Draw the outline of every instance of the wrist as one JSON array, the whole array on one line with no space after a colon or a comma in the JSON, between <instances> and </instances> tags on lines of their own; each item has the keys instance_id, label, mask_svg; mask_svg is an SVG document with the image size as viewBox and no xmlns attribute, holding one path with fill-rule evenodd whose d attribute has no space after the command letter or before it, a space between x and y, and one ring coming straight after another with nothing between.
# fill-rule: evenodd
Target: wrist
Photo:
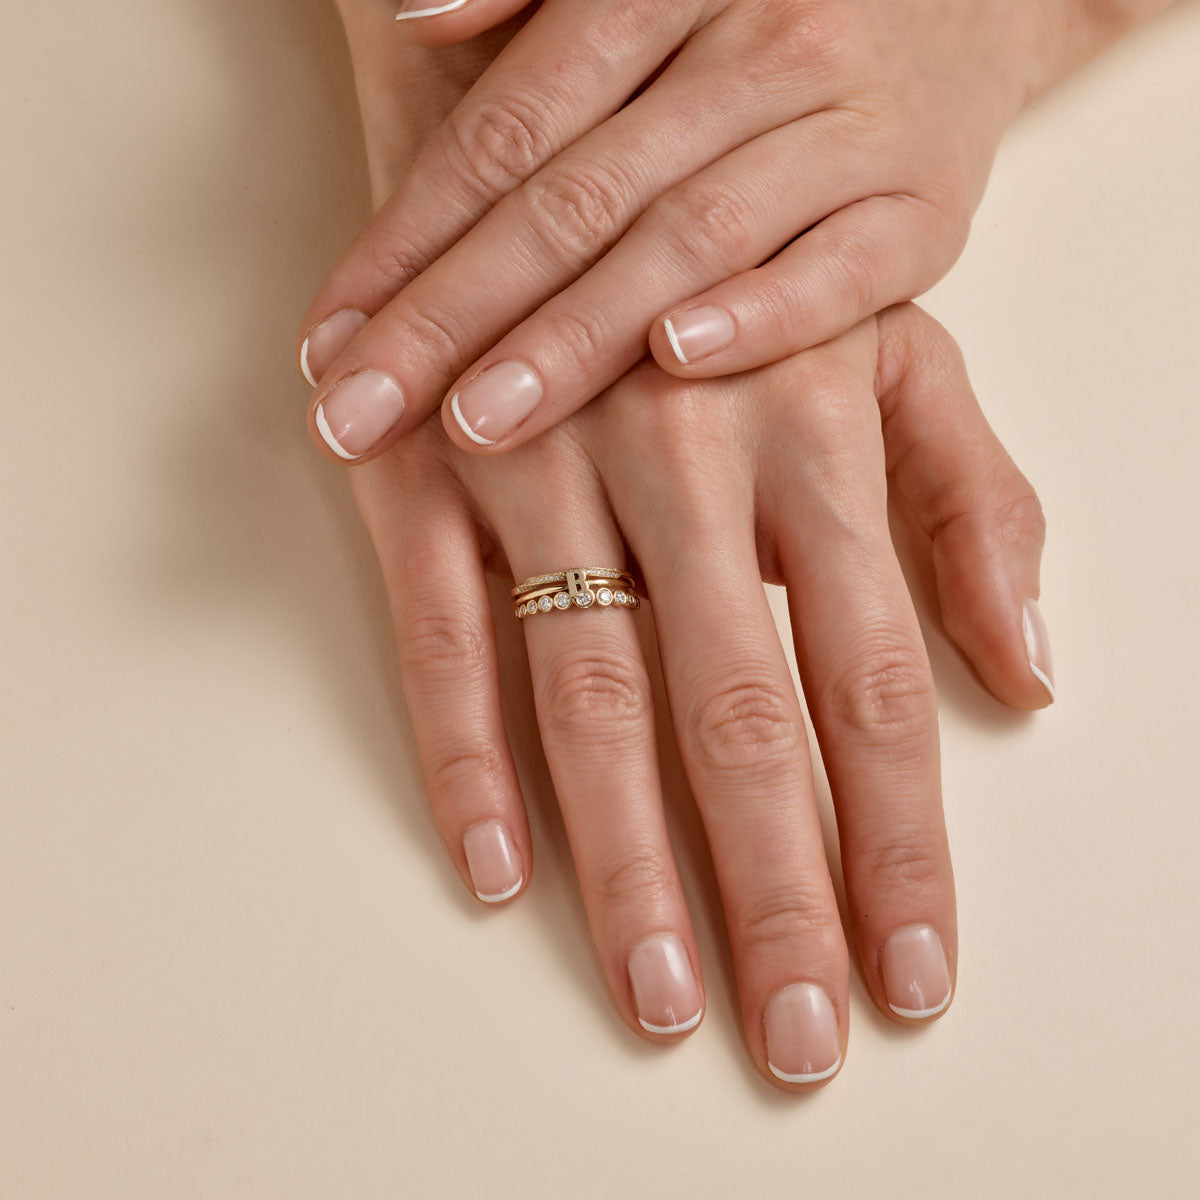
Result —
<instances>
[{"instance_id":1,"label":"wrist","mask_svg":"<svg viewBox=\"0 0 1200 1200\"><path fill-rule=\"evenodd\" d=\"M1175 0L1022 0L1011 6L1019 49L1025 66L1017 83L1015 112L1083 65L1131 28L1167 9Z\"/></svg>"}]
</instances>

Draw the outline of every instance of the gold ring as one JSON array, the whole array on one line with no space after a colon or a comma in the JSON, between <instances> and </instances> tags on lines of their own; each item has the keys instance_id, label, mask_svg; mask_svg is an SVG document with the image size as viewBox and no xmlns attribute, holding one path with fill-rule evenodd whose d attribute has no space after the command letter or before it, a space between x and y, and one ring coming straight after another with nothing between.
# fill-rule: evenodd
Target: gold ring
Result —
<instances>
[{"instance_id":1,"label":"gold ring","mask_svg":"<svg viewBox=\"0 0 1200 1200\"><path fill-rule=\"evenodd\" d=\"M631 574L625 571L606 568L581 567L530 577L512 589L511 596L515 602L514 615L522 619L529 616L574 608L613 607L640 608L641 602L635 591L635 583Z\"/></svg>"}]
</instances>

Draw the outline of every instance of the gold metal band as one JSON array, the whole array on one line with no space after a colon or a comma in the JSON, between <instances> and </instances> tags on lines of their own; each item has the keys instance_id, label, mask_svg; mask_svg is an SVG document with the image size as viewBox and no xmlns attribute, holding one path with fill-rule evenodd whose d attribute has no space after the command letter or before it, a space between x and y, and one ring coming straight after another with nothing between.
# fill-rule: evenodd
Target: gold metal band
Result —
<instances>
[{"instance_id":1,"label":"gold metal band","mask_svg":"<svg viewBox=\"0 0 1200 1200\"><path fill-rule=\"evenodd\" d=\"M633 576L627 572L604 568L572 568L559 572L531 577L512 589L512 600L519 601L514 608L514 615L520 618L574 608L607 607L639 608L642 602L636 594Z\"/></svg>"},{"instance_id":2,"label":"gold metal band","mask_svg":"<svg viewBox=\"0 0 1200 1200\"><path fill-rule=\"evenodd\" d=\"M567 569L557 572L530 577L515 586L510 593L515 601L524 593L548 584L569 584L572 577L578 579L582 576L590 582L603 581L615 581L626 584L629 590L635 586L632 575L627 571L605 568L581 567Z\"/></svg>"}]
</instances>

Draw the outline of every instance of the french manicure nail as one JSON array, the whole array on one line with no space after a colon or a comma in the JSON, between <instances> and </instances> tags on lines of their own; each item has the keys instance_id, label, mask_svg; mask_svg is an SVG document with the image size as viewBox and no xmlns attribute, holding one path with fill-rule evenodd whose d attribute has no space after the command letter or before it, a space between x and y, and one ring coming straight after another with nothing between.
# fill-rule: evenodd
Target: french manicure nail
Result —
<instances>
[{"instance_id":1,"label":"french manicure nail","mask_svg":"<svg viewBox=\"0 0 1200 1200\"><path fill-rule=\"evenodd\" d=\"M628 966L638 1021L648 1031L661 1034L675 1034L691 1029L700 1021L702 1014L700 991L692 969L686 948L677 936L665 933L652 935L639 942L630 953Z\"/></svg>"},{"instance_id":2,"label":"french manicure nail","mask_svg":"<svg viewBox=\"0 0 1200 1200\"><path fill-rule=\"evenodd\" d=\"M511 835L503 822L497 819L486 819L467 828L463 836L463 845L473 885L478 898L488 903L498 903L516 894L523 882L523 869Z\"/></svg>"},{"instance_id":3,"label":"french manicure nail","mask_svg":"<svg viewBox=\"0 0 1200 1200\"><path fill-rule=\"evenodd\" d=\"M726 310L713 306L703 306L673 315L663 321L664 331L674 354L680 363L686 365L711 354L727 346L733 340L736 331L733 319Z\"/></svg>"},{"instance_id":4,"label":"french manicure nail","mask_svg":"<svg viewBox=\"0 0 1200 1200\"><path fill-rule=\"evenodd\" d=\"M445 3L430 6L423 0L402 0L401 10L395 17L399 21L443 14L457 10L465 6L470 0L449 0Z\"/></svg>"},{"instance_id":5,"label":"french manicure nail","mask_svg":"<svg viewBox=\"0 0 1200 1200\"><path fill-rule=\"evenodd\" d=\"M315 410L315 420L319 431L330 448L343 459L352 460L363 456L393 427L404 411L405 403L401 387L389 376L376 370L363 370L349 377L329 392Z\"/></svg>"},{"instance_id":6,"label":"french manicure nail","mask_svg":"<svg viewBox=\"0 0 1200 1200\"><path fill-rule=\"evenodd\" d=\"M542 384L536 373L522 362L508 361L490 367L472 380L452 397L450 407L457 422L468 438L480 445L492 445L512 430L532 412L542 398Z\"/></svg>"},{"instance_id":7,"label":"french manicure nail","mask_svg":"<svg viewBox=\"0 0 1200 1200\"><path fill-rule=\"evenodd\" d=\"M1031 671L1046 688L1052 701L1056 699L1053 677L1053 666L1048 631L1036 600L1028 597L1023 604L1023 633Z\"/></svg>"},{"instance_id":8,"label":"french manicure nail","mask_svg":"<svg viewBox=\"0 0 1200 1200\"><path fill-rule=\"evenodd\" d=\"M368 317L362 312L351 309L345 309L337 312L312 329L302 343L300 353L300 365L302 374L311 387L317 387L323 374L356 335L368 322Z\"/></svg>"},{"instance_id":9,"label":"french manicure nail","mask_svg":"<svg viewBox=\"0 0 1200 1200\"><path fill-rule=\"evenodd\" d=\"M794 983L781 988L771 996L764 1009L764 1035L768 1066L776 1077L789 1083L815 1083L829 1078L836 1073L841 1063L840 1040L835 1010L827 993L818 985L810 983Z\"/></svg>"},{"instance_id":10,"label":"french manicure nail","mask_svg":"<svg viewBox=\"0 0 1200 1200\"><path fill-rule=\"evenodd\" d=\"M929 1018L943 1011L950 1002L952 991L949 969L941 939L932 926L921 924L899 928L891 934L882 947L880 965L886 1000L892 1011L900 1016L911 1019Z\"/></svg>"}]
</instances>

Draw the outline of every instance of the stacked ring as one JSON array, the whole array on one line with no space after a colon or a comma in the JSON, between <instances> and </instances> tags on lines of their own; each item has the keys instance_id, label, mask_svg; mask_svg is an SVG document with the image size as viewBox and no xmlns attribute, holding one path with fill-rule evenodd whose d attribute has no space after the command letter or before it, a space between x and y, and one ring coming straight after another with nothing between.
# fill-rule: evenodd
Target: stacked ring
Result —
<instances>
[{"instance_id":1,"label":"stacked ring","mask_svg":"<svg viewBox=\"0 0 1200 1200\"><path fill-rule=\"evenodd\" d=\"M641 601L636 594L633 577L628 572L605 568L588 568L584 567L530 577L512 589L511 596L516 603L513 614L521 619L537 614L579 608L619 606L634 609L640 607Z\"/></svg>"}]
</instances>

